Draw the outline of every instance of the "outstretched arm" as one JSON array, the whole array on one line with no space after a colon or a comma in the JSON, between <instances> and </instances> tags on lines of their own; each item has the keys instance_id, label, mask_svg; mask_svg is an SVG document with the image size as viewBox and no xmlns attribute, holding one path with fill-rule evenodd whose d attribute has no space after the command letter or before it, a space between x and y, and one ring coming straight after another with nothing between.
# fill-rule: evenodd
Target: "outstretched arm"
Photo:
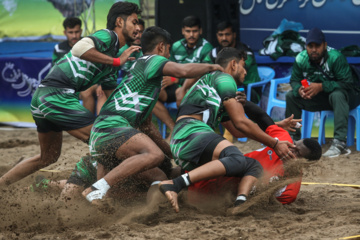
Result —
<instances>
[{"instance_id":1,"label":"outstretched arm","mask_svg":"<svg viewBox=\"0 0 360 240\"><path fill-rule=\"evenodd\" d=\"M95 45L91 38L85 37L76 43L73 47L71 51L73 55L74 56L82 59L87 61L104 64L116 66L119 66L125 63L129 57L134 51L137 51L141 48L138 46L132 46L125 50L123 54L118 58L114 58L98 51L95 47Z\"/></svg>"},{"instance_id":2,"label":"outstretched arm","mask_svg":"<svg viewBox=\"0 0 360 240\"><path fill-rule=\"evenodd\" d=\"M295 158L295 156L289 149L289 147L294 147L294 145L287 141L279 141L271 137L259 128L260 127L245 116L245 112L242 104L238 103L235 98L231 98L231 99L224 101L224 106L235 128L243 133L248 137L274 149L274 150L279 157L288 158Z\"/></svg>"},{"instance_id":3,"label":"outstretched arm","mask_svg":"<svg viewBox=\"0 0 360 240\"><path fill-rule=\"evenodd\" d=\"M302 119L293 119L293 115L283 120L278 122L274 122L271 118L264 110L254 103L249 101L246 101L246 95L242 92L237 92L236 100L241 103L243 104L245 112L249 118L250 119L259 125L260 128L264 131L271 125L276 125L288 131L291 131L296 132L295 128L300 128L301 126L300 121L301 123Z\"/></svg>"},{"instance_id":4,"label":"outstretched arm","mask_svg":"<svg viewBox=\"0 0 360 240\"><path fill-rule=\"evenodd\" d=\"M219 70L219 71L223 71L224 70L221 66L217 64L195 63L181 64L173 62L170 62L166 63L163 69L163 75L166 76L172 76L178 78L195 78L200 77L205 74L209 72Z\"/></svg>"}]
</instances>

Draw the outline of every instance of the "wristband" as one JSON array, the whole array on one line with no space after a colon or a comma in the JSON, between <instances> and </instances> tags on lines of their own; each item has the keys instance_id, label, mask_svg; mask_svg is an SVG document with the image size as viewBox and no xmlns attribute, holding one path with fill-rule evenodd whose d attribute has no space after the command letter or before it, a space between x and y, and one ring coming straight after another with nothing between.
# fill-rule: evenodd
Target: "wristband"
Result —
<instances>
[{"instance_id":1,"label":"wristband","mask_svg":"<svg viewBox=\"0 0 360 240\"><path fill-rule=\"evenodd\" d=\"M113 64L111 64L115 67L116 67L120 66L121 63L120 58L113 58Z\"/></svg>"},{"instance_id":2,"label":"wristband","mask_svg":"<svg viewBox=\"0 0 360 240\"><path fill-rule=\"evenodd\" d=\"M171 81L171 82L175 82L176 80L176 78L174 77L170 77Z\"/></svg>"},{"instance_id":3,"label":"wristband","mask_svg":"<svg viewBox=\"0 0 360 240\"><path fill-rule=\"evenodd\" d=\"M273 147L272 147L274 150L277 145L279 141L280 140L276 139L277 140Z\"/></svg>"}]
</instances>

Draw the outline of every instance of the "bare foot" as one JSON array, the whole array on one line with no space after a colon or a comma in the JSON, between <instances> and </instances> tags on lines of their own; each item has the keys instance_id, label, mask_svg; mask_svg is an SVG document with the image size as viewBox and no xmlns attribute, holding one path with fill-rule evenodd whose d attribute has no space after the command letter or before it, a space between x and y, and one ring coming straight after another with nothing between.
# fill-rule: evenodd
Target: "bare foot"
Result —
<instances>
[{"instance_id":1,"label":"bare foot","mask_svg":"<svg viewBox=\"0 0 360 240\"><path fill-rule=\"evenodd\" d=\"M92 191L91 187L86 188L82 193L82 196L86 198L87 195Z\"/></svg>"},{"instance_id":2,"label":"bare foot","mask_svg":"<svg viewBox=\"0 0 360 240\"><path fill-rule=\"evenodd\" d=\"M178 193L172 190L173 181L171 180L165 180L167 181L162 181L159 185L159 187L160 189L167 198L171 204L175 211L176 212L178 213L179 212L178 199Z\"/></svg>"}]
</instances>

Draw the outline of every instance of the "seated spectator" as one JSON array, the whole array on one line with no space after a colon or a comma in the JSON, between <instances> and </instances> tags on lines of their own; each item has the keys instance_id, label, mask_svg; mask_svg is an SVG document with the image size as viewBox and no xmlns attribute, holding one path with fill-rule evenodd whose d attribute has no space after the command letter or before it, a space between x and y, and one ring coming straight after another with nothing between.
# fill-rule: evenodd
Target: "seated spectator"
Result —
<instances>
[{"instance_id":1,"label":"seated spectator","mask_svg":"<svg viewBox=\"0 0 360 240\"><path fill-rule=\"evenodd\" d=\"M347 135L349 110L357 107L360 103L360 89L356 85L355 81L358 80L353 75L350 67L345 57L338 51L328 46L322 31L318 28L314 28L309 31L306 41L306 49L297 55L293 68L290 83L293 90L287 93L286 98L286 109L285 116L287 117L294 113L294 118L301 118L302 110L313 111L331 110L334 111L334 137L330 149L323 154L324 157L336 157L342 154L350 154L351 152L346 146L346 139ZM300 139L300 132L298 128L295 133L291 132L290 133L295 141ZM301 82L305 79L311 85L304 87Z\"/></svg>"}]
</instances>

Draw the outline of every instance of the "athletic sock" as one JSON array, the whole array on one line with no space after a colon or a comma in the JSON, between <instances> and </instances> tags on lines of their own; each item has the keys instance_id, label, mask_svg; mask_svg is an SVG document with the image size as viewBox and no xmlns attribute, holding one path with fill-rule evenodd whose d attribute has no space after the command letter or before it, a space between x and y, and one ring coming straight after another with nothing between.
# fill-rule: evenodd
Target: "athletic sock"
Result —
<instances>
[{"instance_id":1,"label":"athletic sock","mask_svg":"<svg viewBox=\"0 0 360 240\"><path fill-rule=\"evenodd\" d=\"M110 189L110 185L108 184L104 178L101 178L101 179L97 181L97 182L93 184L91 188L93 189L91 190L98 190L105 194L106 194L109 189Z\"/></svg>"},{"instance_id":2,"label":"athletic sock","mask_svg":"<svg viewBox=\"0 0 360 240\"><path fill-rule=\"evenodd\" d=\"M239 197L238 195L234 204L235 207L240 205L247 201L247 196L244 194L240 194Z\"/></svg>"},{"instance_id":3,"label":"athletic sock","mask_svg":"<svg viewBox=\"0 0 360 240\"><path fill-rule=\"evenodd\" d=\"M184 188L190 185L191 185L191 181L190 180L189 175L190 174L186 173L182 175L174 179L173 178L174 187L176 188L176 192L179 192Z\"/></svg>"}]
</instances>

